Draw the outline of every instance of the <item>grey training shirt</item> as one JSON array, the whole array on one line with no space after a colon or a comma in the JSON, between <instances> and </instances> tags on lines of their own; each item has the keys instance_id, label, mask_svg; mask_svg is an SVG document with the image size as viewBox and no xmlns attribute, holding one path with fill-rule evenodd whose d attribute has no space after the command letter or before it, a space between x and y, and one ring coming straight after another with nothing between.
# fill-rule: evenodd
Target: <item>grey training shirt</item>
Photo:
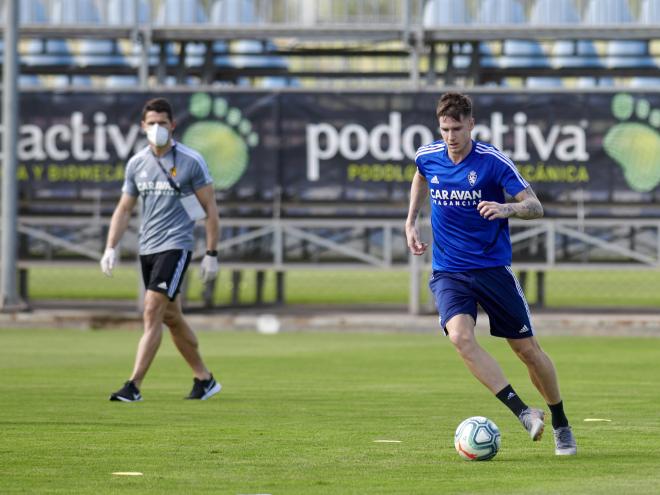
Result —
<instances>
[{"instance_id":1,"label":"grey training shirt","mask_svg":"<svg viewBox=\"0 0 660 495\"><path fill-rule=\"evenodd\" d=\"M182 192L177 192L169 183L165 174L158 164L157 158L148 146L137 153L127 162L124 184L121 192L142 199L142 221L139 238L139 254L144 255L175 249L192 251L194 246L193 232L194 222L189 217L180 202L180 197L192 194L200 188L213 182L203 157L195 151L178 142L173 142L173 147L159 159L168 175L174 166L177 174L171 178L178 186Z\"/></svg>"}]
</instances>

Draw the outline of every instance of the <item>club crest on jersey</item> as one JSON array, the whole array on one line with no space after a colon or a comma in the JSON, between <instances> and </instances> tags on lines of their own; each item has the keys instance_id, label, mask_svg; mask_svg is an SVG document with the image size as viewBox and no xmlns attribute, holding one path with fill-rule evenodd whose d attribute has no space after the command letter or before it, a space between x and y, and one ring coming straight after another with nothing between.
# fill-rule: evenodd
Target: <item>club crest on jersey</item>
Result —
<instances>
[{"instance_id":1,"label":"club crest on jersey","mask_svg":"<svg viewBox=\"0 0 660 495\"><path fill-rule=\"evenodd\" d=\"M468 177L469 184L472 186L474 186L477 180L477 174L474 170L469 172Z\"/></svg>"}]
</instances>

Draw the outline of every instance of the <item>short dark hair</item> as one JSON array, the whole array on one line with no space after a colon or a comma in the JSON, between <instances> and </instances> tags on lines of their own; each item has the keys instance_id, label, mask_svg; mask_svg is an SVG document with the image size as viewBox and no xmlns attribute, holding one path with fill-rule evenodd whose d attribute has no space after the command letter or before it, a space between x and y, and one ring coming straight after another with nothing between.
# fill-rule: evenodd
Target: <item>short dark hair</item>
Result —
<instances>
[{"instance_id":1,"label":"short dark hair","mask_svg":"<svg viewBox=\"0 0 660 495\"><path fill-rule=\"evenodd\" d=\"M159 113L167 113L169 120L173 122L173 116L172 109L171 105L167 99L160 97L148 100L145 104L142 110L142 121L144 121L147 113L153 111Z\"/></svg>"},{"instance_id":2,"label":"short dark hair","mask_svg":"<svg viewBox=\"0 0 660 495\"><path fill-rule=\"evenodd\" d=\"M441 117L449 117L455 120L459 121L463 116L468 117L472 117L472 101L468 96L457 92L449 92L442 95L438 102L436 110L436 115L438 119Z\"/></svg>"}]
</instances>

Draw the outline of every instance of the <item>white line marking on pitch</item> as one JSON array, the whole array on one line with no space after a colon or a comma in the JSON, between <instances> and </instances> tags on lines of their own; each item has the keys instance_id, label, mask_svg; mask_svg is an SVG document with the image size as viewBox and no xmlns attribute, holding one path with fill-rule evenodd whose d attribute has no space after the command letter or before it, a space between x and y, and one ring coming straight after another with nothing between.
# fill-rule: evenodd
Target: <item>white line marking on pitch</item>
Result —
<instances>
[{"instance_id":1,"label":"white line marking on pitch","mask_svg":"<svg viewBox=\"0 0 660 495\"><path fill-rule=\"evenodd\" d=\"M115 475L120 476L143 476L143 473L139 472L114 472L111 474Z\"/></svg>"},{"instance_id":2,"label":"white line marking on pitch","mask_svg":"<svg viewBox=\"0 0 660 495\"><path fill-rule=\"evenodd\" d=\"M394 440L381 439L377 440L374 440L374 443L403 443L399 440Z\"/></svg>"},{"instance_id":3,"label":"white line marking on pitch","mask_svg":"<svg viewBox=\"0 0 660 495\"><path fill-rule=\"evenodd\" d=\"M585 418L584 421L587 422L609 422L613 421L611 419L597 418Z\"/></svg>"}]
</instances>

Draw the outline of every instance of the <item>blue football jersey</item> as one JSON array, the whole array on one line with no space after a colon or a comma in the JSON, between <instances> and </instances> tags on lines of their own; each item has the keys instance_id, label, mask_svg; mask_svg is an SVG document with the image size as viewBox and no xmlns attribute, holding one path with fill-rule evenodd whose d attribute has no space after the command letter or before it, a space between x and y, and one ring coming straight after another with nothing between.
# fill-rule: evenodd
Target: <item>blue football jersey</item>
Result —
<instances>
[{"instance_id":1,"label":"blue football jersey","mask_svg":"<svg viewBox=\"0 0 660 495\"><path fill-rule=\"evenodd\" d=\"M506 202L504 191L513 196L527 188L528 184L508 157L490 144L473 141L471 151L462 162L455 164L450 160L444 141L436 141L418 149L415 160L419 173L426 178L429 188L431 208L431 222L433 234L433 270L455 272L499 266L511 265L511 246L507 219L486 220L478 213L477 206L480 201Z\"/></svg>"}]
</instances>

